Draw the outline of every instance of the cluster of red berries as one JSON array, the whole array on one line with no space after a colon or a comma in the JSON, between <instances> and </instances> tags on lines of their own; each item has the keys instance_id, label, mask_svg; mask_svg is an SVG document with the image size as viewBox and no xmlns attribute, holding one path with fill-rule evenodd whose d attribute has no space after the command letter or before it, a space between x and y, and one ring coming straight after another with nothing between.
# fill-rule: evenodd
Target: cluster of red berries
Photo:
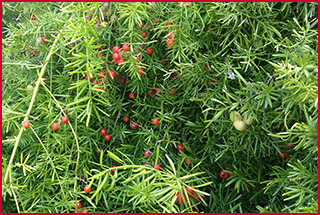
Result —
<instances>
[{"instance_id":1,"label":"cluster of red berries","mask_svg":"<svg viewBox=\"0 0 320 215\"><path fill-rule=\"evenodd\" d=\"M174 40L172 40L174 36L175 31L170 31L169 35L168 36L169 40L166 41L166 43L169 47L170 46L174 45ZM146 51L150 56L153 52L153 49L149 47L147 49L146 47ZM146 38L148 34L146 33L148 32L144 31L140 34L142 38ZM150 20L146 26L146 28L150 28L150 26L152 30L153 28L151 23ZM136 27L139 28L137 29L142 30L144 25L142 23ZM168 26L173 24L170 22L166 23L164 23L164 26ZM168 64L162 58L161 63L164 65ZM157 23L159 23L159 18L155 18L154 22ZM165 28L166 31L169 28ZM158 31L157 29L156 33Z\"/></svg>"},{"instance_id":2,"label":"cluster of red berries","mask_svg":"<svg viewBox=\"0 0 320 215\"><path fill-rule=\"evenodd\" d=\"M125 62L125 59L120 57L120 47L118 46L114 46L112 50L113 54L113 63L115 63L121 65ZM108 74L111 79L115 79L117 75L117 73L113 71L100 71L99 73L99 77L101 80L102 85L105 81L105 73L109 73ZM121 86L124 86L126 83L126 78L121 75L119 75L119 82ZM122 50L125 51L129 51L129 47L130 48L128 44L124 44L122 47ZM87 75L86 76L86 80L91 82L94 79L90 76L89 78L89 74ZM99 84L99 81L95 80L92 82L94 86ZM102 53L98 53L98 58L101 58L105 55ZM101 43L97 49L99 50L102 48L102 44ZM104 89L104 87L100 87L96 89ZM101 92L100 93L101 95Z\"/></svg>"},{"instance_id":3,"label":"cluster of red berries","mask_svg":"<svg viewBox=\"0 0 320 215\"><path fill-rule=\"evenodd\" d=\"M116 64L122 65L123 63L124 61L125 63L125 59L120 57L120 55L119 50L120 52L120 48L119 46L115 46L115 48L114 46L112 50L113 54L113 61L114 59L113 63L118 63ZM124 44L122 47L123 52L124 51L128 51L129 50L129 46L128 44Z\"/></svg>"},{"instance_id":4,"label":"cluster of red berries","mask_svg":"<svg viewBox=\"0 0 320 215\"><path fill-rule=\"evenodd\" d=\"M200 200L200 197L197 193L195 193L193 189L189 187L186 187L188 197L189 197L193 196L195 199ZM186 200L186 197L184 193L183 195L179 192L176 193L177 197L177 201L182 204L184 204L184 200ZM205 199L205 195L200 196Z\"/></svg>"},{"instance_id":5,"label":"cluster of red berries","mask_svg":"<svg viewBox=\"0 0 320 215\"><path fill-rule=\"evenodd\" d=\"M110 141L111 140L111 136L108 134L107 133L106 128L105 130L104 128L100 130L100 134L101 132L102 136L103 134L106 141Z\"/></svg>"},{"instance_id":6,"label":"cluster of red berries","mask_svg":"<svg viewBox=\"0 0 320 215\"><path fill-rule=\"evenodd\" d=\"M22 125L25 129L29 128L30 125L28 121L24 121L23 120ZM69 120L68 117L62 117L61 120L62 123L64 124L68 123ZM58 130L59 128L59 124L57 123L53 123L52 127L54 131L55 130Z\"/></svg>"},{"instance_id":7,"label":"cluster of red berries","mask_svg":"<svg viewBox=\"0 0 320 215\"><path fill-rule=\"evenodd\" d=\"M177 146L177 149L180 151L182 151L186 148L182 145L184 144L179 143ZM191 161L187 160L185 160L185 163L188 165L192 165Z\"/></svg>"},{"instance_id":8,"label":"cluster of red berries","mask_svg":"<svg viewBox=\"0 0 320 215\"><path fill-rule=\"evenodd\" d=\"M62 117L61 120L62 123L64 124L68 123L69 120L68 117ZM53 123L52 127L54 131L55 130L58 130L59 128L59 124L57 123Z\"/></svg>"},{"instance_id":9,"label":"cluster of red berries","mask_svg":"<svg viewBox=\"0 0 320 215\"><path fill-rule=\"evenodd\" d=\"M102 85L96 88L99 90L102 90L106 87L102 86L105 82L105 74L108 73L110 78L113 79L115 79L117 74L115 73L117 72L111 71L100 71L98 75L99 78L101 79L100 82L96 80L95 80L91 83L94 85L100 85L98 84ZM86 80L91 82L94 79L90 76L89 78L89 75L86 75ZM103 92L98 93L100 94Z\"/></svg>"},{"instance_id":10,"label":"cluster of red berries","mask_svg":"<svg viewBox=\"0 0 320 215\"><path fill-rule=\"evenodd\" d=\"M169 47L170 46L174 45L174 40L172 40L174 36L175 31L170 31L169 36L168 34L168 39L170 39L166 41L166 43ZM165 23L164 26L171 25L173 24L170 22L167 23ZM167 27L166 30L168 29Z\"/></svg>"}]
</instances>

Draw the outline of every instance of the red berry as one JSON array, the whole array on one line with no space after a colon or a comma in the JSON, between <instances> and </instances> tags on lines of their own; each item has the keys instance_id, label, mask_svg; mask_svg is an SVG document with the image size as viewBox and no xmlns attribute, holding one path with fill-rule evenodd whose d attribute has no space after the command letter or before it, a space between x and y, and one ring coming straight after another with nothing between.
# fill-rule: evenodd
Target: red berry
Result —
<instances>
[{"instance_id":1,"label":"red berry","mask_svg":"<svg viewBox=\"0 0 320 215\"><path fill-rule=\"evenodd\" d=\"M123 121L124 119L124 122L128 122L130 118L127 116L128 117L124 117Z\"/></svg>"},{"instance_id":2,"label":"red berry","mask_svg":"<svg viewBox=\"0 0 320 215\"><path fill-rule=\"evenodd\" d=\"M228 173L227 173L222 170L220 172L220 177L224 179L228 177Z\"/></svg>"},{"instance_id":3,"label":"red berry","mask_svg":"<svg viewBox=\"0 0 320 215\"><path fill-rule=\"evenodd\" d=\"M82 203L78 202L77 201L76 206L79 210L81 208L81 204Z\"/></svg>"},{"instance_id":4,"label":"red berry","mask_svg":"<svg viewBox=\"0 0 320 215\"><path fill-rule=\"evenodd\" d=\"M174 45L174 40L167 40L166 43L169 47L170 46Z\"/></svg>"},{"instance_id":5,"label":"red berry","mask_svg":"<svg viewBox=\"0 0 320 215\"><path fill-rule=\"evenodd\" d=\"M149 22L151 21L149 21L147 26L145 27L148 28L152 27L151 23Z\"/></svg>"},{"instance_id":6,"label":"red berry","mask_svg":"<svg viewBox=\"0 0 320 215\"><path fill-rule=\"evenodd\" d=\"M250 184L246 183L246 186L249 187L249 185Z\"/></svg>"},{"instance_id":7,"label":"red berry","mask_svg":"<svg viewBox=\"0 0 320 215\"><path fill-rule=\"evenodd\" d=\"M172 39L173 37L174 31L171 31L169 35L168 36L169 39Z\"/></svg>"},{"instance_id":8,"label":"red berry","mask_svg":"<svg viewBox=\"0 0 320 215\"><path fill-rule=\"evenodd\" d=\"M88 80L89 78L88 74L87 76L86 74L86 80ZM90 79L91 82L93 78L90 78Z\"/></svg>"},{"instance_id":9,"label":"red berry","mask_svg":"<svg viewBox=\"0 0 320 215\"><path fill-rule=\"evenodd\" d=\"M124 62L125 62L125 59L124 58L120 58L118 61L119 66L120 65Z\"/></svg>"},{"instance_id":10,"label":"red berry","mask_svg":"<svg viewBox=\"0 0 320 215\"><path fill-rule=\"evenodd\" d=\"M113 54L113 58L116 62L117 61L120 59L120 54L117 52Z\"/></svg>"},{"instance_id":11,"label":"red berry","mask_svg":"<svg viewBox=\"0 0 320 215\"><path fill-rule=\"evenodd\" d=\"M108 134L107 133L104 137L106 141L110 141L111 140L111 136Z\"/></svg>"},{"instance_id":12,"label":"red berry","mask_svg":"<svg viewBox=\"0 0 320 215\"><path fill-rule=\"evenodd\" d=\"M124 51L128 51L129 49L129 45L128 44L124 44L122 47L123 52Z\"/></svg>"},{"instance_id":13,"label":"red berry","mask_svg":"<svg viewBox=\"0 0 320 215\"><path fill-rule=\"evenodd\" d=\"M153 98L155 97L155 94L153 90L150 90L148 94Z\"/></svg>"},{"instance_id":14,"label":"red berry","mask_svg":"<svg viewBox=\"0 0 320 215\"><path fill-rule=\"evenodd\" d=\"M177 76L177 72L174 72L173 74L173 78Z\"/></svg>"},{"instance_id":15,"label":"red berry","mask_svg":"<svg viewBox=\"0 0 320 215\"><path fill-rule=\"evenodd\" d=\"M114 169L110 171L115 172L117 171ZM118 167L116 166L112 166L112 168Z\"/></svg>"},{"instance_id":16,"label":"red berry","mask_svg":"<svg viewBox=\"0 0 320 215\"><path fill-rule=\"evenodd\" d=\"M100 58L104 56L104 54L102 53L98 53L98 58Z\"/></svg>"},{"instance_id":17,"label":"red berry","mask_svg":"<svg viewBox=\"0 0 320 215\"><path fill-rule=\"evenodd\" d=\"M152 123L155 125L159 125L159 120L157 119L153 120L152 119Z\"/></svg>"},{"instance_id":18,"label":"red berry","mask_svg":"<svg viewBox=\"0 0 320 215\"><path fill-rule=\"evenodd\" d=\"M160 170L161 164L158 162L155 166L155 168L156 170Z\"/></svg>"},{"instance_id":19,"label":"red berry","mask_svg":"<svg viewBox=\"0 0 320 215\"><path fill-rule=\"evenodd\" d=\"M192 195L194 195L194 190L189 187L186 187L186 190L189 192L187 192L189 197Z\"/></svg>"},{"instance_id":20,"label":"red berry","mask_svg":"<svg viewBox=\"0 0 320 215\"><path fill-rule=\"evenodd\" d=\"M149 158L151 155L151 153L147 151L144 152L144 157Z\"/></svg>"},{"instance_id":21,"label":"red berry","mask_svg":"<svg viewBox=\"0 0 320 215\"><path fill-rule=\"evenodd\" d=\"M168 63L164 61L166 60L164 59L165 58L161 59L161 64L166 65Z\"/></svg>"},{"instance_id":22,"label":"red berry","mask_svg":"<svg viewBox=\"0 0 320 215\"><path fill-rule=\"evenodd\" d=\"M144 75L143 74L143 70L144 72L143 68L138 68L138 70L142 71L142 72L139 72L140 75Z\"/></svg>"},{"instance_id":23,"label":"red berry","mask_svg":"<svg viewBox=\"0 0 320 215\"><path fill-rule=\"evenodd\" d=\"M146 52L149 54L152 54L153 53L153 49L151 48L146 48Z\"/></svg>"},{"instance_id":24,"label":"red berry","mask_svg":"<svg viewBox=\"0 0 320 215\"><path fill-rule=\"evenodd\" d=\"M91 191L91 187L85 186L84 188L84 192L87 193L89 193Z\"/></svg>"},{"instance_id":25,"label":"red berry","mask_svg":"<svg viewBox=\"0 0 320 215\"><path fill-rule=\"evenodd\" d=\"M62 117L61 122L64 124L68 123L68 119L69 121L68 117Z\"/></svg>"},{"instance_id":26,"label":"red berry","mask_svg":"<svg viewBox=\"0 0 320 215\"><path fill-rule=\"evenodd\" d=\"M130 127L132 127L130 128L134 130L137 129L138 126L134 123L132 123Z\"/></svg>"},{"instance_id":27,"label":"red berry","mask_svg":"<svg viewBox=\"0 0 320 215\"><path fill-rule=\"evenodd\" d=\"M134 99L136 96L134 93L130 93L129 96L130 99Z\"/></svg>"},{"instance_id":28,"label":"red berry","mask_svg":"<svg viewBox=\"0 0 320 215\"><path fill-rule=\"evenodd\" d=\"M116 72L112 71L109 73L110 78L115 79L116 77Z\"/></svg>"},{"instance_id":29,"label":"red berry","mask_svg":"<svg viewBox=\"0 0 320 215\"><path fill-rule=\"evenodd\" d=\"M87 212L89 211L86 210L82 211L82 213L89 213Z\"/></svg>"},{"instance_id":30,"label":"red berry","mask_svg":"<svg viewBox=\"0 0 320 215\"><path fill-rule=\"evenodd\" d=\"M178 144L177 147L177 148L179 151L183 151L184 150L184 146L182 144Z\"/></svg>"},{"instance_id":31,"label":"red berry","mask_svg":"<svg viewBox=\"0 0 320 215\"><path fill-rule=\"evenodd\" d=\"M57 123L53 123L52 128L53 126L53 130L58 130L59 128L59 124Z\"/></svg>"},{"instance_id":32,"label":"red berry","mask_svg":"<svg viewBox=\"0 0 320 215\"><path fill-rule=\"evenodd\" d=\"M158 87L155 91L155 94L157 94L161 91L160 90Z\"/></svg>"},{"instance_id":33,"label":"red berry","mask_svg":"<svg viewBox=\"0 0 320 215\"><path fill-rule=\"evenodd\" d=\"M95 79L92 83L94 84L92 85L98 85L100 83L96 80Z\"/></svg>"},{"instance_id":34,"label":"red berry","mask_svg":"<svg viewBox=\"0 0 320 215\"><path fill-rule=\"evenodd\" d=\"M140 61L141 61L141 56L137 56L137 60Z\"/></svg>"},{"instance_id":35,"label":"red berry","mask_svg":"<svg viewBox=\"0 0 320 215\"><path fill-rule=\"evenodd\" d=\"M147 35L147 33L146 32L142 32L141 35L144 39Z\"/></svg>"},{"instance_id":36,"label":"red berry","mask_svg":"<svg viewBox=\"0 0 320 215\"><path fill-rule=\"evenodd\" d=\"M192 165L191 161L187 160L185 160L185 163L188 165Z\"/></svg>"},{"instance_id":37,"label":"red berry","mask_svg":"<svg viewBox=\"0 0 320 215\"><path fill-rule=\"evenodd\" d=\"M159 18L157 16L154 21L156 23L158 23Z\"/></svg>"},{"instance_id":38,"label":"red berry","mask_svg":"<svg viewBox=\"0 0 320 215\"><path fill-rule=\"evenodd\" d=\"M99 77L100 78L104 78L105 77L104 73L105 75L105 71L100 71L99 74L98 78Z\"/></svg>"},{"instance_id":39,"label":"red berry","mask_svg":"<svg viewBox=\"0 0 320 215\"><path fill-rule=\"evenodd\" d=\"M178 203L179 201L182 205L184 202L185 196L183 197L178 191L177 196Z\"/></svg>"},{"instance_id":40,"label":"red berry","mask_svg":"<svg viewBox=\"0 0 320 215\"><path fill-rule=\"evenodd\" d=\"M279 155L282 159L283 157L287 159L288 159L290 158L288 157L293 155L289 155L288 153L283 153L281 157L279 153Z\"/></svg>"},{"instance_id":41,"label":"red berry","mask_svg":"<svg viewBox=\"0 0 320 215\"><path fill-rule=\"evenodd\" d=\"M170 95L175 95L176 93L175 94L175 89L171 89L170 91Z\"/></svg>"},{"instance_id":42,"label":"red berry","mask_svg":"<svg viewBox=\"0 0 320 215\"><path fill-rule=\"evenodd\" d=\"M119 52L120 48L119 46L115 46L114 48L113 46L112 52L115 53Z\"/></svg>"},{"instance_id":43,"label":"red berry","mask_svg":"<svg viewBox=\"0 0 320 215\"><path fill-rule=\"evenodd\" d=\"M25 121L24 122L23 120L22 125L26 130L30 125L29 122Z\"/></svg>"},{"instance_id":44,"label":"red berry","mask_svg":"<svg viewBox=\"0 0 320 215\"><path fill-rule=\"evenodd\" d=\"M208 70L209 70L209 69L208 65L205 65L204 68Z\"/></svg>"}]
</instances>

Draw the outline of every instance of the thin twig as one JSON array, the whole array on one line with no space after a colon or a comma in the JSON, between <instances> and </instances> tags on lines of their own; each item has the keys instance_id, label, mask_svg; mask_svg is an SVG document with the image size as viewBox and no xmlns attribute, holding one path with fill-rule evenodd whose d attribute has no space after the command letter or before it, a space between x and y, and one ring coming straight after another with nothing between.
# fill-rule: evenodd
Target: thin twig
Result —
<instances>
[{"instance_id":1,"label":"thin twig","mask_svg":"<svg viewBox=\"0 0 320 215\"><path fill-rule=\"evenodd\" d=\"M73 134L75 137L75 139L77 147L77 159L75 171L75 175L77 176L77 170L79 162L80 152L79 144L77 138L77 136L69 120L68 123L71 129ZM42 86L45 88L45 89L51 96L55 101L57 105L60 109L62 113L63 113L66 118L67 116L64 111L62 107L61 107L59 103L54 96L50 91L45 85L43 81L41 81Z\"/></svg>"},{"instance_id":2,"label":"thin twig","mask_svg":"<svg viewBox=\"0 0 320 215\"><path fill-rule=\"evenodd\" d=\"M29 106L29 107L25 115L26 120L27 119L31 112L39 87L40 83L42 80L42 76L44 75L46 67L49 61L49 60L53 54L55 45L57 43L58 39L56 39L55 40L52 46L52 47L47 56L44 64L41 70L37 81L34 90ZM25 130L23 126L21 126L20 130L13 149L8 165L8 167L6 171L4 179L4 183L6 183L9 175L10 170L11 171L13 160L15 156L16 151L18 147L23 131ZM58 38L60 38L59 37L61 33L59 33L57 37Z\"/></svg>"},{"instance_id":3,"label":"thin twig","mask_svg":"<svg viewBox=\"0 0 320 215\"><path fill-rule=\"evenodd\" d=\"M10 188L12 192L16 205L18 213L20 213L20 209L19 208L17 199L14 191L12 187L12 185L10 185Z\"/></svg>"}]
</instances>

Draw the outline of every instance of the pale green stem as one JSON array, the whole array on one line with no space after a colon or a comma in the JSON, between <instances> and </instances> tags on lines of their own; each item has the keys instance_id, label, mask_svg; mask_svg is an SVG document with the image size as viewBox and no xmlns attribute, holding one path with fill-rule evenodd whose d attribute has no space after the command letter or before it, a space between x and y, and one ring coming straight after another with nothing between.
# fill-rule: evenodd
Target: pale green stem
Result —
<instances>
[{"instance_id":1,"label":"pale green stem","mask_svg":"<svg viewBox=\"0 0 320 215\"><path fill-rule=\"evenodd\" d=\"M42 76L44 75L46 67L54 51L54 47L58 40L56 38L54 42L52 45L51 49L46 58L43 66L38 77L31 101L29 105L29 107L25 116L27 119L32 109L33 103L34 105L35 99L39 88L40 82L41 84ZM5 175L4 179L4 183L6 183L10 172L12 167L12 163L17 149L19 144L20 139L24 130L24 127L21 126L19 133L17 137L9 162ZM59 32L59 35L56 37L59 38L60 34Z\"/></svg>"}]
</instances>

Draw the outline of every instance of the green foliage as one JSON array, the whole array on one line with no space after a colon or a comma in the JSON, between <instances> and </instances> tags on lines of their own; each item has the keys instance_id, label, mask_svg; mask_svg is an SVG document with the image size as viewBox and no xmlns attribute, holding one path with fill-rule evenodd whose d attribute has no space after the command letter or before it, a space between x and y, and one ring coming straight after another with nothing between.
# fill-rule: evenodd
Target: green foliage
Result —
<instances>
[{"instance_id":1,"label":"green foliage","mask_svg":"<svg viewBox=\"0 0 320 215\"><path fill-rule=\"evenodd\" d=\"M11 3L3 3L3 71L2 138L3 212L61 213L86 210L90 212L208 212L212 213L239 212L295 212L318 213L318 182L317 178L318 150L318 18L317 3L198 3L148 2L112 3L105 9L100 2L44 3ZM243 131L236 131L229 116L233 110L252 120ZM122 65L112 63L112 47L129 44L129 51L120 50L120 56L126 60ZM106 141L100 131L104 127L112 137L110 141ZM218 175L222 169L230 175L224 180ZM167 43L169 34L173 35L174 44L168 47ZM27 121L31 124L27 130L21 126L21 121ZM59 130L53 132L52 125L55 121L60 124ZM64 116L69 117L69 123L63 125L60 120ZM82 191L87 184L93 190L88 194ZM160 119L160 125L152 125L152 119ZM130 128L131 122L139 126L135 131ZM195 195L188 194L187 187L194 189ZM182 151L176 150L179 143L186 148ZM149 158L142 156L145 151L152 152ZM146 53L146 48L154 48L151 55ZM136 99L128 99L131 92L136 94ZM125 116L130 116L130 123L122 121ZM80 201L83 207L78 210L75 205ZM110 77L111 70L117 74L114 79ZM144 39L141 35L142 31L148 33ZM160 162L160 171L154 168ZM178 192L184 203L179 200ZM193 164L187 166L187 160Z\"/></svg>"}]
</instances>

